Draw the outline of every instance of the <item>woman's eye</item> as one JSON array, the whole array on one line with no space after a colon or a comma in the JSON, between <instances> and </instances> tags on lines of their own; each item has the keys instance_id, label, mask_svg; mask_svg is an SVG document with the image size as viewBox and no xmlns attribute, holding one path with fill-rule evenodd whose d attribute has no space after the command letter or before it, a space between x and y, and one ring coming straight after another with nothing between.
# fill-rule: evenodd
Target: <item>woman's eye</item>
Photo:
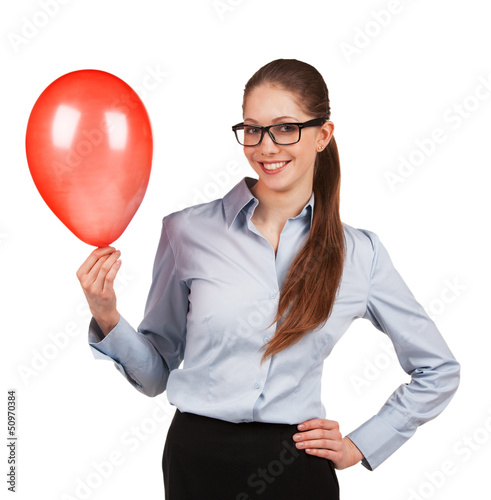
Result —
<instances>
[{"instance_id":1,"label":"woman's eye","mask_svg":"<svg viewBox=\"0 0 491 500\"><path fill-rule=\"evenodd\" d=\"M260 129L256 127L245 127L244 129L245 133L249 135L256 134L260 133Z\"/></svg>"},{"instance_id":2,"label":"woman's eye","mask_svg":"<svg viewBox=\"0 0 491 500\"><path fill-rule=\"evenodd\" d=\"M292 132L294 130L294 126L288 125L285 125L281 126L281 132L285 133Z\"/></svg>"}]
</instances>

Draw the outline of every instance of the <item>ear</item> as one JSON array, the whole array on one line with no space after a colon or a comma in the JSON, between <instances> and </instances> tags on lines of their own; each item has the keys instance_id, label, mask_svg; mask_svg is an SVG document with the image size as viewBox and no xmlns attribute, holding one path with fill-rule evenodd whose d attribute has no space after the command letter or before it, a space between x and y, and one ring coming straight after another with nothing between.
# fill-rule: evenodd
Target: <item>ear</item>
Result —
<instances>
[{"instance_id":1,"label":"ear","mask_svg":"<svg viewBox=\"0 0 491 500\"><path fill-rule=\"evenodd\" d=\"M330 141L334 131L334 123L328 119L321 127L318 134L317 142L316 144L324 149Z\"/></svg>"}]
</instances>

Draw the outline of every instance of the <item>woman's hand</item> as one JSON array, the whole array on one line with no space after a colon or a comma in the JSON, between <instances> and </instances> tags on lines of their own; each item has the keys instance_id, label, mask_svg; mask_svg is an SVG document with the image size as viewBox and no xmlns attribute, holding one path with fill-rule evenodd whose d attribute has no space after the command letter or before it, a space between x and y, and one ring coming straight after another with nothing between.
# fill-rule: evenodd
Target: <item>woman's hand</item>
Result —
<instances>
[{"instance_id":1,"label":"woman's hand","mask_svg":"<svg viewBox=\"0 0 491 500\"><path fill-rule=\"evenodd\" d=\"M76 274L82 287L88 303L91 312L105 336L115 327L119 320L119 314L116 308L116 297L113 286L113 283L122 261L119 260L120 252L109 246L96 248L89 256L78 270Z\"/></svg>"},{"instance_id":2,"label":"woman's hand","mask_svg":"<svg viewBox=\"0 0 491 500\"><path fill-rule=\"evenodd\" d=\"M310 454L329 459L333 462L335 468L341 470L356 464L363 459L363 455L348 437L343 438L339 430L339 424L335 421L324 419L312 419L301 423L297 426L300 432L293 436L297 448L303 449Z\"/></svg>"}]
</instances>

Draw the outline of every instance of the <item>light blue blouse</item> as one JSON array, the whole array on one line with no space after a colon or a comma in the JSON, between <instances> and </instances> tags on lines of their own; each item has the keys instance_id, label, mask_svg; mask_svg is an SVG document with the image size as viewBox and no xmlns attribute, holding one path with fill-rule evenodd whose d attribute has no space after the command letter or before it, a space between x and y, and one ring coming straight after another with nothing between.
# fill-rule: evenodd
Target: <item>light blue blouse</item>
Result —
<instances>
[{"instance_id":1,"label":"light blue blouse","mask_svg":"<svg viewBox=\"0 0 491 500\"><path fill-rule=\"evenodd\" d=\"M136 331L122 316L113 330L104 338L93 317L89 327L89 343L95 357L113 360L117 368L136 389L151 397L166 391L169 402L183 412L190 412L236 423L256 421L295 424L313 418L327 418L321 398L321 380L324 361L355 318L365 318L391 338L402 367L411 377L411 383L398 387L377 414L348 435L364 455L363 465L372 471L413 435L418 426L437 416L447 405L458 387L460 367L435 325L414 297L393 265L385 248L373 232L343 224L346 241L344 272L332 313L324 326L308 333L298 342L270 358L260 366L261 348L275 333L274 317L281 285L293 260L309 234L314 208L314 194L298 215L287 220L281 234L276 256L273 247L250 220L258 201L249 190L257 179L244 177L221 199L189 207L165 216L153 269L153 279L146 305L144 318Z\"/></svg>"}]
</instances>

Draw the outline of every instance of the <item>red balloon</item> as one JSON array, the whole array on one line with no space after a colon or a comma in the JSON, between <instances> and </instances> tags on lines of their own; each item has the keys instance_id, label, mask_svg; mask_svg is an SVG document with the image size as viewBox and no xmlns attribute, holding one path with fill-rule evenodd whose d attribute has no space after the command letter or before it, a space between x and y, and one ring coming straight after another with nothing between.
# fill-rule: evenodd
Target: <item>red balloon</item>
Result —
<instances>
[{"instance_id":1,"label":"red balloon","mask_svg":"<svg viewBox=\"0 0 491 500\"><path fill-rule=\"evenodd\" d=\"M112 74L97 70L80 70L63 75L48 86L36 101L29 118L26 135L26 152L29 168L36 187L44 200L57 217L80 239L90 245L99 246L109 245L121 236L139 207L145 194L150 176L153 146L150 121L143 103L130 86Z\"/></svg>"}]
</instances>

